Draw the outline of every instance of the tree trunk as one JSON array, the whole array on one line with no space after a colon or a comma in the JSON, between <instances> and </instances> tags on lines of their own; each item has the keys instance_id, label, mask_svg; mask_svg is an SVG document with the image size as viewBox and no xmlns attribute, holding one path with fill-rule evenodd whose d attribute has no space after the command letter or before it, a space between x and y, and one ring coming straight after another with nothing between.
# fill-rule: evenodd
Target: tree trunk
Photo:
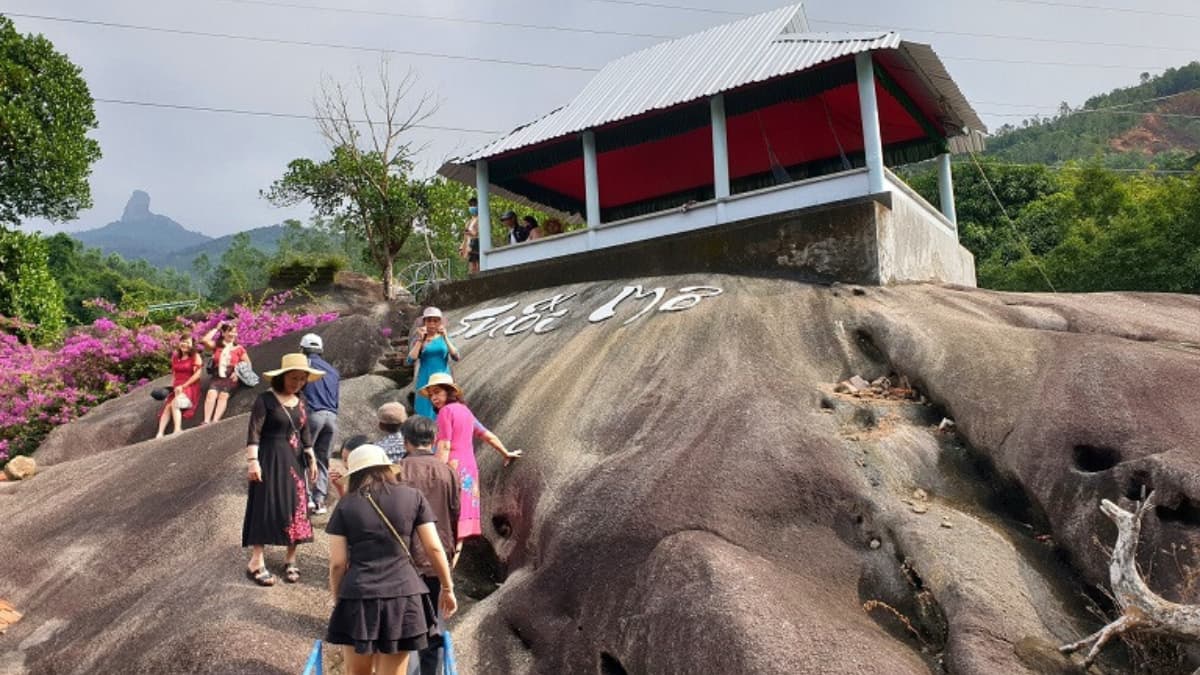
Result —
<instances>
[{"instance_id":1,"label":"tree trunk","mask_svg":"<svg viewBox=\"0 0 1200 675\"><path fill-rule=\"evenodd\" d=\"M386 300L391 300L395 298L394 260L394 256L386 256L383 266L382 278L384 298Z\"/></svg>"}]
</instances>

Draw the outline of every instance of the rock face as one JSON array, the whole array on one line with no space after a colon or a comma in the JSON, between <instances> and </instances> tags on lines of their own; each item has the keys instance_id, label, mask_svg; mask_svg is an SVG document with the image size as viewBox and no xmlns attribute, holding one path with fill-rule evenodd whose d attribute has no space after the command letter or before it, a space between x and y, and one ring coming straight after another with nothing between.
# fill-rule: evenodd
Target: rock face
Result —
<instances>
[{"instance_id":1,"label":"rock face","mask_svg":"<svg viewBox=\"0 0 1200 675\"><path fill-rule=\"evenodd\" d=\"M478 311L516 302L477 336L456 338L464 356L454 372L478 418L526 457L505 469L490 448L479 448L485 533L505 582L463 614L453 630L462 673L996 673L1071 672L1050 648L1098 629L1079 592L1104 580L1107 561L1092 539L1110 544L1114 532L1095 506L1105 497L1127 507L1145 484L1165 501L1143 522L1143 567L1157 593L1198 602L1179 570L1196 565L1200 420L1188 389L1161 385L1200 377L1200 299L1152 295L1029 296L930 286L871 289L817 287L779 279L691 275L630 281L668 290L650 312L651 298L629 297L613 306L624 281L545 289L449 311L452 325ZM0 517L19 556L0 567L0 594L27 613L0 645L22 645L4 657L32 672L298 672L328 610L321 555L324 538L303 551L301 585L260 590L242 579L238 546L244 481L239 455L245 420L238 418L207 428L49 467L35 481L0 484ZM372 429L375 405L400 395L375 377L347 381L342 432ZM907 380L916 393L878 397L833 389L856 375L867 383ZM680 297L688 286L720 287L715 297ZM1116 649L1109 670L1130 670ZM486 567L466 561L459 573Z\"/></svg>"},{"instance_id":2,"label":"rock face","mask_svg":"<svg viewBox=\"0 0 1200 675\"><path fill-rule=\"evenodd\" d=\"M45 466L126 446L154 436L157 426L157 415L163 405L150 398L149 392L152 388L170 385L170 377L163 377L127 395L103 403L72 424L56 428L39 447L36 456ZM380 333L377 320L367 316L350 316L316 327L310 331L322 336L325 347L325 357L347 379L371 372L388 344ZM307 330L287 335L248 349L255 371L261 373L278 367L283 354L297 351L300 338ZM231 395L225 417L248 413L257 392L265 391L270 383L264 378L254 389L241 387ZM185 421L185 428L197 427L203 420L203 394L197 412L190 421ZM206 374L201 381L206 393L209 379Z\"/></svg>"}]
</instances>

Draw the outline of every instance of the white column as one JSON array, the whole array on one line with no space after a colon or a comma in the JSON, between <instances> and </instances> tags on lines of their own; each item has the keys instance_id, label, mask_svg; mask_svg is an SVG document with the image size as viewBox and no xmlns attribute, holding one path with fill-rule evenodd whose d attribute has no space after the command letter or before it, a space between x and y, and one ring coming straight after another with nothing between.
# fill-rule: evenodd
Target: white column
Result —
<instances>
[{"instance_id":1,"label":"white column","mask_svg":"<svg viewBox=\"0 0 1200 675\"><path fill-rule=\"evenodd\" d=\"M715 196L718 200L730 196L730 185L728 151L725 108L723 94L717 94L710 99L711 127L712 132L713 166Z\"/></svg>"},{"instance_id":2,"label":"white column","mask_svg":"<svg viewBox=\"0 0 1200 675\"><path fill-rule=\"evenodd\" d=\"M594 228L601 224L597 156L594 132L585 130L582 135L584 169L586 220L588 228L587 235L588 250L592 249L595 237Z\"/></svg>"},{"instance_id":3,"label":"white column","mask_svg":"<svg viewBox=\"0 0 1200 675\"><path fill-rule=\"evenodd\" d=\"M872 194L883 192L885 188L882 144L875 88L875 81L871 54L868 52L855 54L855 60L866 164L868 171L869 189Z\"/></svg>"},{"instance_id":4,"label":"white column","mask_svg":"<svg viewBox=\"0 0 1200 675\"><path fill-rule=\"evenodd\" d=\"M944 153L938 156L938 182L941 211L951 223L957 225L956 213L951 164L951 157L949 153Z\"/></svg>"},{"instance_id":5,"label":"white column","mask_svg":"<svg viewBox=\"0 0 1200 675\"><path fill-rule=\"evenodd\" d=\"M475 162L478 211L478 218L480 249L480 256L479 267L481 271L488 269L487 258L491 248L491 230L488 163L482 159Z\"/></svg>"}]
</instances>

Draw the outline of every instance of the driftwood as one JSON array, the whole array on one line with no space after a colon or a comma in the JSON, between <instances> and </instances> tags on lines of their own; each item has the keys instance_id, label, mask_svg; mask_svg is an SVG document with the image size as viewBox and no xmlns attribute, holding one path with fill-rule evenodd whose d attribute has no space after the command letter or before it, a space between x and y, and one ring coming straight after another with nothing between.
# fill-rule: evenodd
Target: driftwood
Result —
<instances>
[{"instance_id":1,"label":"driftwood","mask_svg":"<svg viewBox=\"0 0 1200 675\"><path fill-rule=\"evenodd\" d=\"M1109 565L1111 586L1121 613L1119 617L1095 633L1073 643L1060 647L1061 653L1070 654L1092 643L1084 661L1085 668L1090 665L1108 641L1126 631L1137 629L1189 640L1200 640L1200 605L1184 605L1168 601L1156 594L1148 587L1136 566L1136 554L1142 517L1152 507L1154 496L1151 492L1132 514L1108 500L1102 500L1101 509L1117 526L1118 534Z\"/></svg>"}]
</instances>

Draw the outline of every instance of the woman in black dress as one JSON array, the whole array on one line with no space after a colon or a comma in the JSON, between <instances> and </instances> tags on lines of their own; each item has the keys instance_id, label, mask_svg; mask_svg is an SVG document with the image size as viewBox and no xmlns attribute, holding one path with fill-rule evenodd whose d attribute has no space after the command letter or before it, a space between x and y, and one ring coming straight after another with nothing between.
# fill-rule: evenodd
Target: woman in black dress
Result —
<instances>
[{"instance_id":1,"label":"woman in black dress","mask_svg":"<svg viewBox=\"0 0 1200 675\"><path fill-rule=\"evenodd\" d=\"M421 491L397 483L395 473L398 469L379 446L368 444L357 447L347 458L349 490L338 502L326 528L330 551L330 589L335 604L324 641L342 645L346 672L352 675L402 675L407 672L408 651L424 649L436 619L427 588L414 567L409 552L416 534L442 585L438 600L443 618L448 619L457 609L450 568L436 529L434 513Z\"/></svg>"},{"instance_id":2,"label":"woman in black dress","mask_svg":"<svg viewBox=\"0 0 1200 675\"><path fill-rule=\"evenodd\" d=\"M299 580L299 569L295 563L298 544L312 542L313 530L307 515L307 494L303 478L306 470L311 481L316 479L317 467L307 422L308 412L298 393L307 383L320 378L325 373L310 367L304 354L288 354L283 356L280 369L263 373L271 380L271 390L260 395L255 402L251 412L246 451L249 485L243 529L242 546L252 548L246 575L261 586L273 586L277 580L265 566L264 545L287 546L284 572L285 580L292 584Z\"/></svg>"}]
</instances>

